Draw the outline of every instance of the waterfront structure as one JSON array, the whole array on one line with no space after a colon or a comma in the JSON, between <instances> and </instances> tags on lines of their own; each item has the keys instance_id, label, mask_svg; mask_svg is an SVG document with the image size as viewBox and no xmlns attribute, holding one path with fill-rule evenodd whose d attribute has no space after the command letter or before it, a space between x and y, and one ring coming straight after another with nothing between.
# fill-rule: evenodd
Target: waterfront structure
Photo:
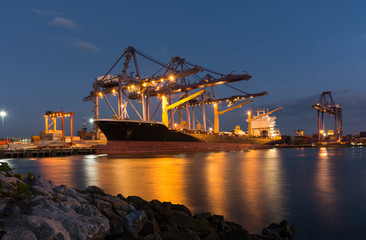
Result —
<instances>
[{"instance_id":1,"label":"waterfront structure","mask_svg":"<svg viewBox=\"0 0 366 240\"><path fill-rule=\"evenodd\" d=\"M255 137L263 137L273 139L280 139L281 137L280 132L278 128L274 128L276 127L276 117L274 116L270 116L269 114L274 112L275 111L271 111L264 109L257 109L251 120L248 119L248 123L250 120L251 127L251 131L250 135L254 136ZM282 109L283 108L279 108L275 110Z\"/></svg>"}]
</instances>

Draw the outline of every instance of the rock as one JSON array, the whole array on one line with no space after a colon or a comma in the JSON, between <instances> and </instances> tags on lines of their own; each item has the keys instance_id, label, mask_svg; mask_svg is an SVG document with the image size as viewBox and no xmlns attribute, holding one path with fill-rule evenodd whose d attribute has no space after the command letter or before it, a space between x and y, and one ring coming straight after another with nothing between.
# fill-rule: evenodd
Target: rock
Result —
<instances>
[{"instance_id":1,"label":"rock","mask_svg":"<svg viewBox=\"0 0 366 240\"><path fill-rule=\"evenodd\" d=\"M203 240L221 240L220 236L215 232L211 232L210 234L203 238Z\"/></svg>"},{"instance_id":2,"label":"rock","mask_svg":"<svg viewBox=\"0 0 366 240\"><path fill-rule=\"evenodd\" d=\"M161 233L161 231L155 219L151 220L147 220L144 225L142 229L139 234L139 235L144 236L150 235L158 233Z\"/></svg>"},{"instance_id":3,"label":"rock","mask_svg":"<svg viewBox=\"0 0 366 240\"><path fill-rule=\"evenodd\" d=\"M39 186L43 188L45 192L46 191L50 193L50 194L54 193L51 184L42 177L40 176L35 176L32 180L31 178L32 184L32 185Z\"/></svg>"},{"instance_id":4,"label":"rock","mask_svg":"<svg viewBox=\"0 0 366 240\"><path fill-rule=\"evenodd\" d=\"M96 238L102 238L108 233L109 229L109 223L108 219L103 216L98 212L93 217L89 217L84 215L79 214L75 211L62 205L50 200L43 198L38 201L38 204L31 209L31 214L36 216L45 218L52 219L61 223L64 228L69 232L71 239L85 239L89 236L92 236Z\"/></svg>"},{"instance_id":5,"label":"rock","mask_svg":"<svg viewBox=\"0 0 366 240\"><path fill-rule=\"evenodd\" d=\"M65 185L59 185L61 186L57 186L53 188L53 191L57 193L60 193L65 194L67 189L67 186Z\"/></svg>"},{"instance_id":6,"label":"rock","mask_svg":"<svg viewBox=\"0 0 366 240\"><path fill-rule=\"evenodd\" d=\"M237 230L228 232L223 238L225 240L250 240L251 238L249 234L246 230L242 229L241 230Z\"/></svg>"},{"instance_id":7,"label":"rock","mask_svg":"<svg viewBox=\"0 0 366 240\"><path fill-rule=\"evenodd\" d=\"M112 236L117 236L123 233L124 230L123 227L122 221L110 221L109 224L110 224L110 228L109 235Z\"/></svg>"},{"instance_id":8,"label":"rock","mask_svg":"<svg viewBox=\"0 0 366 240\"><path fill-rule=\"evenodd\" d=\"M118 208L121 210L129 214L130 213L136 211L135 207L134 206L130 204L125 204L127 205L122 205Z\"/></svg>"},{"instance_id":9,"label":"rock","mask_svg":"<svg viewBox=\"0 0 366 240\"><path fill-rule=\"evenodd\" d=\"M37 238L38 239L70 239L70 235L65 229L60 222L58 222L52 219L49 219L36 216L28 216L25 222L27 226L34 234Z\"/></svg>"},{"instance_id":10,"label":"rock","mask_svg":"<svg viewBox=\"0 0 366 240\"><path fill-rule=\"evenodd\" d=\"M159 235L161 234L154 233L156 234L151 234L144 237L143 240L162 240L161 236Z\"/></svg>"},{"instance_id":11,"label":"rock","mask_svg":"<svg viewBox=\"0 0 366 240\"><path fill-rule=\"evenodd\" d=\"M87 193L100 195L103 196L107 196L107 194L100 188L96 186L88 186L85 190Z\"/></svg>"},{"instance_id":12,"label":"rock","mask_svg":"<svg viewBox=\"0 0 366 240\"><path fill-rule=\"evenodd\" d=\"M177 229L194 229L196 226L196 222L194 218L187 216L176 215L172 215L166 219L166 222L170 224L171 225L175 225L179 228Z\"/></svg>"},{"instance_id":13,"label":"rock","mask_svg":"<svg viewBox=\"0 0 366 240\"><path fill-rule=\"evenodd\" d=\"M278 231L280 236L284 238L291 238L294 234L294 228L291 223L287 220L282 220L284 221L281 221L278 227Z\"/></svg>"},{"instance_id":14,"label":"rock","mask_svg":"<svg viewBox=\"0 0 366 240\"><path fill-rule=\"evenodd\" d=\"M34 194L37 195L41 195L45 196L50 197L52 196L51 192L50 192L46 190L41 186L34 185L32 186L31 186L29 190Z\"/></svg>"},{"instance_id":15,"label":"rock","mask_svg":"<svg viewBox=\"0 0 366 240\"><path fill-rule=\"evenodd\" d=\"M268 238L266 239L277 240L281 240L281 237L277 234L277 230L273 230L273 228L269 229L271 228L264 228L262 231L262 235L266 237Z\"/></svg>"},{"instance_id":16,"label":"rock","mask_svg":"<svg viewBox=\"0 0 366 240\"><path fill-rule=\"evenodd\" d=\"M224 231L225 225L224 217L220 215L213 215L208 219L211 224L211 226L213 226L215 230L220 231Z\"/></svg>"},{"instance_id":17,"label":"rock","mask_svg":"<svg viewBox=\"0 0 366 240\"><path fill-rule=\"evenodd\" d=\"M179 231L178 227L174 224L166 223L168 222L164 222L160 224L159 225L159 226L162 232L179 232Z\"/></svg>"},{"instance_id":18,"label":"rock","mask_svg":"<svg viewBox=\"0 0 366 240\"><path fill-rule=\"evenodd\" d=\"M104 196L106 197L101 197L101 199L110 203L112 207L116 209L122 207L120 206L125 205L129 204L127 202L123 200L118 197L112 196Z\"/></svg>"},{"instance_id":19,"label":"rock","mask_svg":"<svg viewBox=\"0 0 366 240\"><path fill-rule=\"evenodd\" d=\"M111 221L121 221L122 219L122 217L114 212L112 209L113 208L106 208L101 210L101 213Z\"/></svg>"},{"instance_id":20,"label":"rock","mask_svg":"<svg viewBox=\"0 0 366 240\"><path fill-rule=\"evenodd\" d=\"M181 211L185 212L188 216L192 216L192 213L191 212L186 206L178 204L173 204L175 205L172 205L171 209L174 210Z\"/></svg>"},{"instance_id":21,"label":"rock","mask_svg":"<svg viewBox=\"0 0 366 240\"><path fill-rule=\"evenodd\" d=\"M124 217L123 221L123 225L125 229L132 233L133 233L137 234L143 227L147 219L146 213L145 212L141 210L137 210L128 214L128 215Z\"/></svg>"},{"instance_id":22,"label":"rock","mask_svg":"<svg viewBox=\"0 0 366 240\"><path fill-rule=\"evenodd\" d=\"M163 240L200 240L200 238L197 234L189 232L163 232L161 235Z\"/></svg>"},{"instance_id":23,"label":"rock","mask_svg":"<svg viewBox=\"0 0 366 240\"><path fill-rule=\"evenodd\" d=\"M94 199L94 204L99 210L107 208L112 208L112 206L109 202L99 199Z\"/></svg>"},{"instance_id":24,"label":"rock","mask_svg":"<svg viewBox=\"0 0 366 240\"><path fill-rule=\"evenodd\" d=\"M29 230L25 229L26 230L20 230L8 231L2 236L1 240L37 240L37 238L33 232Z\"/></svg>"}]
</instances>

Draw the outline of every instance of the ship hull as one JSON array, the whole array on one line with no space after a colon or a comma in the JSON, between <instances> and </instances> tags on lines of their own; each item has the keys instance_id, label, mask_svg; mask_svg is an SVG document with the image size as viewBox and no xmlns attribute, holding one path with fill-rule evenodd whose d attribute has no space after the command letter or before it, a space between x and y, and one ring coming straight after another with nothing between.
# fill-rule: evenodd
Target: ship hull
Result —
<instances>
[{"instance_id":1,"label":"ship hull","mask_svg":"<svg viewBox=\"0 0 366 240\"><path fill-rule=\"evenodd\" d=\"M157 141L108 141L107 145L98 145L95 150L97 154L122 155L134 155L169 154L179 153L198 152L228 151L234 151L254 149L265 149L271 147L270 145L259 144L235 143L222 143L200 142L179 142Z\"/></svg>"},{"instance_id":2,"label":"ship hull","mask_svg":"<svg viewBox=\"0 0 366 240\"><path fill-rule=\"evenodd\" d=\"M234 136L230 136L214 134L174 131L169 129L164 125L157 122L153 122L130 120L96 120L95 122L105 135L108 141L106 145L98 145L95 150L97 154L122 155L133 155L168 154L175 153L198 152L225 151L234 151L252 149L262 149L272 147L268 144L272 141L268 139L253 138Z\"/></svg>"}]
</instances>

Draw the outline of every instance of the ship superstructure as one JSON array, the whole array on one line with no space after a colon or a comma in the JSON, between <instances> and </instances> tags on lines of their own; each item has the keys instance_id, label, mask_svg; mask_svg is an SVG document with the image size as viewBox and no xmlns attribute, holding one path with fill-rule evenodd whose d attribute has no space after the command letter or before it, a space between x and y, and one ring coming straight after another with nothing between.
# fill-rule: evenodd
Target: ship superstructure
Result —
<instances>
[{"instance_id":1,"label":"ship superstructure","mask_svg":"<svg viewBox=\"0 0 366 240\"><path fill-rule=\"evenodd\" d=\"M251 122L252 132L252 136L257 137L263 137L273 139L279 139L281 135L279 130L276 126L276 117L274 116L270 116L269 113L270 112L267 108L267 111L264 107L263 109L257 109L253 115L253 119Z\"/></svg>"}]
</instances>

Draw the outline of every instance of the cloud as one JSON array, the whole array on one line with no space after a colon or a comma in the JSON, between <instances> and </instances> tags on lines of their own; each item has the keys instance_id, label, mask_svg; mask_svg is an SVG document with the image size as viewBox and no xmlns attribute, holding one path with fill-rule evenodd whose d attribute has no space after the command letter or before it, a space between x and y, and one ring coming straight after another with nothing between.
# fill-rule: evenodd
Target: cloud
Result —
<instances>
[{"instance_id":1,"label":"cloud","mask_svg":"<svg viewBox=\"0 0 366 240\"><path fill-rule=\"evenodd\" d=\"M68 36L62 36L58 38L66 45L75 49L82 51L88 51L93 52L98 51L101 49L89 42L85 41L75 38Z\"/></svg>"},{"instance_id":2,"label":"cloud","mask_svg":"<svg viewBox=\"0 0 366 240\"><path fill-rule=\"evenodd\" d=\"M61 17L56 17L48 24L51 25L57 26L69 29L76 29L77 27L75 23L71 20Z\"/></svg>"},{"instance_id":3,"label":"cloud","mask_svg":"<svg viewBox=\"0 0 366 240\"><path fill-rule=\"evenodd\" d=\"M73 39L73 42L72 40L71 45L77 49L85 51L97 51L100 49L91 43L77 39Z\"/></svg>"},{"instance_id":4,"label":"cloud","mask_svg":"<svg viewBox=\"0 0 366 240\"><path fill-rule=\"evenodd\" d=\"M62 12L56 12L49 10L36 9L32 8L31 11L41 16L49 17L52 16L57 16L62 15Z\"/></svg>"}]
</instances>

